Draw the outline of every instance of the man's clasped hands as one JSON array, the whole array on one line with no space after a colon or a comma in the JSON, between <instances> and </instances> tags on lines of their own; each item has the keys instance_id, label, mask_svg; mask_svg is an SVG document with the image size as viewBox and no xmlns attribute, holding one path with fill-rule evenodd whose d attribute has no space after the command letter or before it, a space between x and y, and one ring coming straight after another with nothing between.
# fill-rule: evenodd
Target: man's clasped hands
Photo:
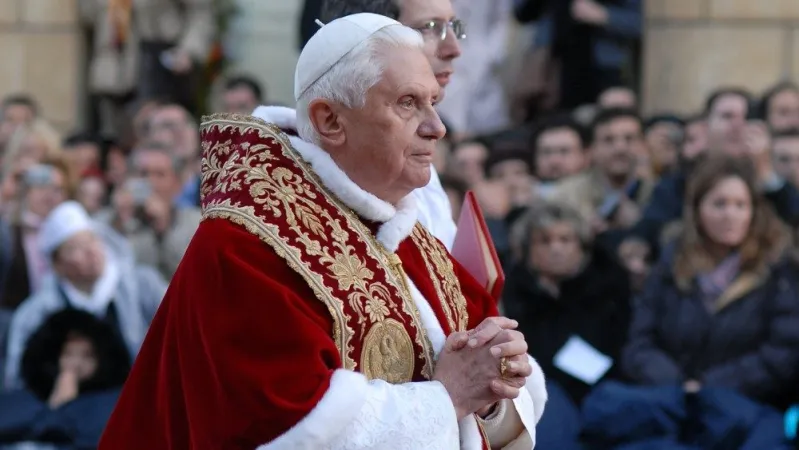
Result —
<instances>
[{"instance_id":1,"label":"man's clasped hands","mask_svg":"<svg viewBox=\"0 0 799 450\"><path fill-rule=\"evenodd\" d=\"M443 384L451 398L459 420L475 412L481 417L485 417L491 413L500 400L517 398L532 370L527 354L527 344L522 333L515 330L519 324L515 321L504 317L489 317L472 330L452 333L448 338L439 356L432 379Z\"/></svg>"}]
</instances>

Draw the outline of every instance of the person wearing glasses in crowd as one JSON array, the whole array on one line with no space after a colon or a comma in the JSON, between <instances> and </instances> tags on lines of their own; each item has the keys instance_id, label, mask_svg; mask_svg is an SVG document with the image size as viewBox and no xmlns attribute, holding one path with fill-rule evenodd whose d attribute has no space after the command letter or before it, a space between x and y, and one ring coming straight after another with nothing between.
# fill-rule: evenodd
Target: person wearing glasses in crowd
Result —
<instances>
[{"instance_id":1,"label":"person wearing glasses in crowd","mask_svg":"<svg viewBox=\"0 0 799 450\"><path fill-rule=\"evenodd\" d=\"M454 62L461 54L460 40L466 37L465 24L456 17L450 0L325 0L322 10L322 21L326 23L348 15L360 13L371 13L386 16L420 32L424 39L424 52L432 68L438 84L443 88L447 87L454 73ZM435 170L431 170L431 179L425 187L415 190L414 194L419 204L419 221L450 250L453 243L456 231L455 223L451 217L451 206L447 195Z\"/></svg>"}]
</instances>

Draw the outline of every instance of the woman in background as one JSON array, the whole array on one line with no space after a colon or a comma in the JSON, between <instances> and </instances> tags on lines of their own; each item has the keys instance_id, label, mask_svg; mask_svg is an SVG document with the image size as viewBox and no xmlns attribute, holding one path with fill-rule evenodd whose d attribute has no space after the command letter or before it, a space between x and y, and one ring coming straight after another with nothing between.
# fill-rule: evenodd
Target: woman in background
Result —
<instances>
[{"instance_id":1,"label":"woman in background","mask_svg":"<svg viewBox=\"0 0 799 450\"><path fill-rule=\"evenodd\" d=\"M81 449L95 448L130 369L128 354L125 345L111 327L87 312L69 308L51 315L27 342L22 364L22 374L27 389L0 394L0 445L27 443L33 448L58 448Z\"/></svg>"},{"instance_id":2,"label":"woman in background","mask_svg":"<svg viewBox=\"0 0 799 450\"><path fill-rule=\"evenodd\" d=\"M755 172L749 160L716 155L697 166L689 182L682 230L675 247L667 250L650 277L641 297L635 302L629 341L623 354L623 370L633 385L607 384L593 392L584 405L585 433L597 444L628 442L647 449L712 448L773 449L782 444L781 414L777 411L796 388L795 382L799 373L799 297L796 262L784 252L789 242L788 233L758 193Z\"/></svg>"}]
</instances>

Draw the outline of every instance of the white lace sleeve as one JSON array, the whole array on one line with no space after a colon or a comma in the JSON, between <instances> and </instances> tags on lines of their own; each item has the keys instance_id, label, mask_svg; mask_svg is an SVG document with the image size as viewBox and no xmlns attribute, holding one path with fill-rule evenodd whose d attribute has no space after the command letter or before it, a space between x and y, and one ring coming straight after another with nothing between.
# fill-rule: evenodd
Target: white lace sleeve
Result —
<instances>
[{"instance_id":1,"label":"white lace sleeve","mask_svg":"<svg viewBox=\"0 0 799 450\"><path fill-rule=\"evenodd\" d=\"M316 407L297 425L270 443L260 446L257 450L321 450L341 450L394 449L398 450L455 449L460 448L459 428L456 414L446 389L439 382L419 382L393 385L380 380L367 381L363 375L348 371L337 370L334 374L328 391Z\"/></svg>"}]
</instances>

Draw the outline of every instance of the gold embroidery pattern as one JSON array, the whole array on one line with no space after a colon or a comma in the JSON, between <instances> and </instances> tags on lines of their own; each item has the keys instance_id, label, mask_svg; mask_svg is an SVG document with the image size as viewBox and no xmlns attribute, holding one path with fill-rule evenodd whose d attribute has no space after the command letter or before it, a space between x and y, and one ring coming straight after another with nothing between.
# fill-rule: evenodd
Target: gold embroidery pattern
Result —
<instances>
[{"instance_id":1,"label":"gold embroidery pattern","mask_svg":"<svg viewBox=\"0 0 799 450\"><path fill-rule=\"evenodd\" d=\"M459 281L454 272L454 267L443 245L430 235L431 234L418 223L412 233L412 239L421 252L437 295L441 302L442 307L451 329L455 331L465 331L468 326L468 314L466 300L463 295Z\"/></svg>"},{"instance_id":2,"label":"gold embroidery pattern","mask_svg":"<svg viewBox=\"0 0 799 450\"><path fill-rule=\"evenodd\" d=\"M362 222L323 187L313 172L292 148L288 140L277 127L248 116L215 115L204 119L203 130L234 128L242 134L254 130L258 132L259 141L277 145L282 153L301 170L303 177L274 163L278 158L269 151L270 145L203 141L204 158L201 196L204 201L204 218L223 218L243 226L273 248L310 286L316 295L327 307L334 321L333 335L345 369L356 370L359 366L354 357L355 347L352 340L357 331L348 325L350 317L346 314L343 299L337 298L331 287L325 285L325 274L335 279L339 291L346 292L347 309L355 313L361 350L361 369L368 377L400 382L410 381L413 375L415 359L412 341L404 325L389 317L393 313L401 317L397 302L410 319L408 324L416 329L416 341L421 349L420 359L424 364L421 373L428 378L432 375L432 348L412 299L397 287L398 283L374 237ZM355 240L365 244L368 258L373 258L386 273L387 283L394 288L402 302L392 301L392 292L385 284L375 281L375 274L356 253L348 230L353 231ZM225 197L205 203L206 198L228 194L243 190L262 211L236 203ZM270 223L269 216L285 221L303 250L292 244L289 236L281 235L280 226ZM305 256L314 257L319 265L327 270L327 274L318 273ZM328 201L342 217L335 217L319 203ZM317 193L325 198L318 200Z\"/></svg>"}]
</instances>

